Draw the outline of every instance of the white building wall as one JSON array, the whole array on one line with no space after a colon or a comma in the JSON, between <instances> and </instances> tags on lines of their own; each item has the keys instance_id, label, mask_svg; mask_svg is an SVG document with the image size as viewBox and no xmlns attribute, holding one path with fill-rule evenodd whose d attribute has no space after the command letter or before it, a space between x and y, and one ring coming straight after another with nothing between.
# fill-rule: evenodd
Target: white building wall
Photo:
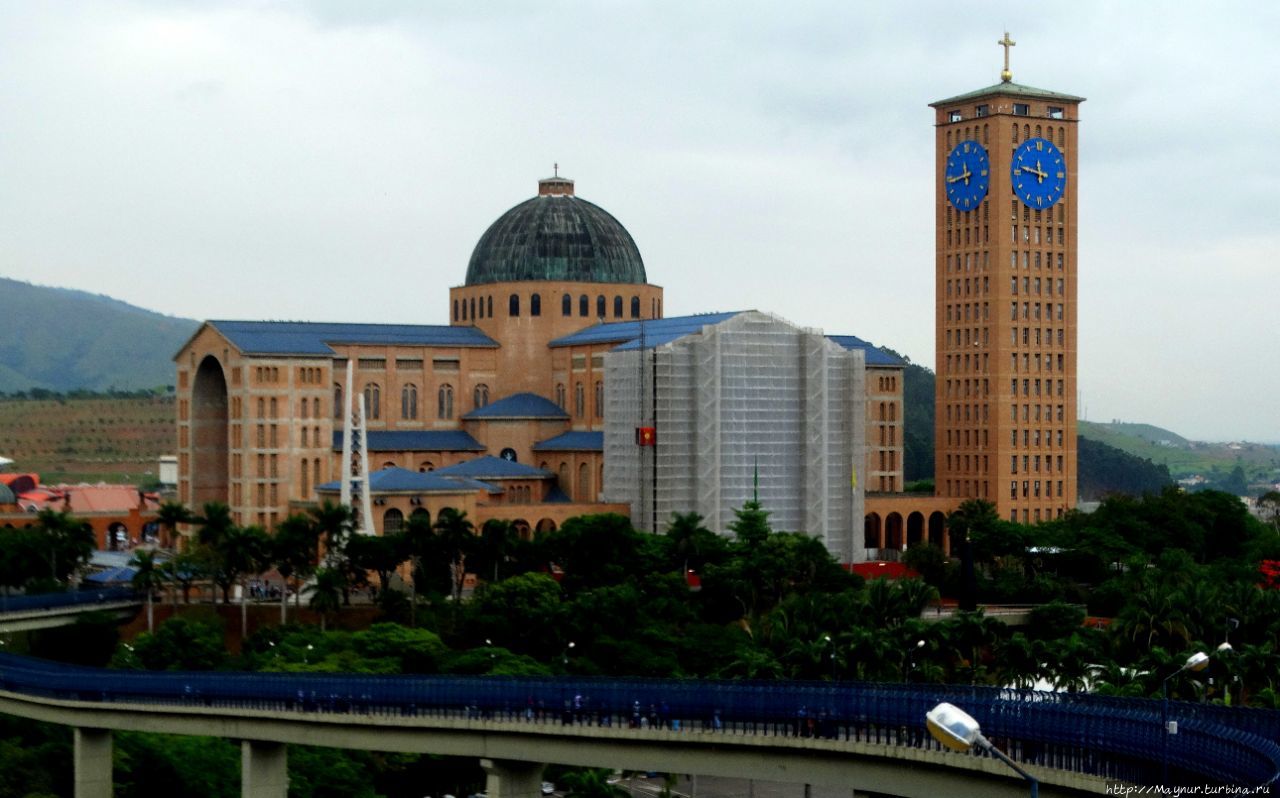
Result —
<instances>
[{"instance_id":1,"label":"white building wall","mask_svg":"<svg viewBox=\"0 0 1280 798\"><path fill-rule=\"evenodd\" d=\"M657 393L656 414L652 405L655 350L614 352L606 354L605 501L630 502L636 528L664 530L673 513L699 512L710 529L724 533L738 508L757 493L774 529L806 532L822 539L834 556L849 563L861 549L853 546L863 518L862 487L852 485L853 467L864 458L864 355L829 342L820 331L799 328L771 314L748 312L656 348ZM635 427L656 426L657 447L637 447Z\"/></svg>"}]
</instances>

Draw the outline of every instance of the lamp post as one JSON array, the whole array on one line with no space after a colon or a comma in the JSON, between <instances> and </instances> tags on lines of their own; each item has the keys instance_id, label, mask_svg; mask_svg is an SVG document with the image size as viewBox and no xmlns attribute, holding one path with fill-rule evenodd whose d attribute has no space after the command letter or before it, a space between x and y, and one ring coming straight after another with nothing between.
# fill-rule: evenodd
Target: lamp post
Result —
<instances>
[{"instance_id":1,"label":"lamp post","mask_svg":"<svg viewBox=\"0 0 1280 798\"><path fill-rule=\"evenodd\" d=\"M1031 798L1038 798L1038 781L992 744L981 732L978 722L962 710L949 703L944 702L937 705L925 715L927 727L933 738L946 747L958 751L967 751L975 745L999 759L1029 782Z\"/></svg>"},{"instance_id":2,"label":"lamp post","mask_svg":"<svg viewBox=\"0 0 1280 798\"><path fill-rule=\"evenodd\" d=\"M569 641L562 654L562 664L566 669L569 661L569 652L574 648L576 644L574 641Z\"/></svg>"},{"instance_id":3,"label":"lamp post","mask_svg":"<svg viewBox=\"0 0 1280 798\"><path fill-rule=\"evenodd\" d=\"M1209 655L1202 651L1198 651L1190 656L1178 670L1163 679L1162 684L1162 720L1161 785L1168 785L1168 758L1169 736L1177 733L1177 723L1169 721L1169 694L1168 685L1171 680L1185 671L1200 672L1207 666L1209 661ZM1230 644L1224 643L1228 650Z\"/></svg>"},{"instance_id":4,"label":"lamp post","mask_svg":"<svg viewBox=\"0 0 1280 798\"><path fill-rule=\"evenodd\" d=\"M832 638L828 633L823 635L824 646L828 651L828 655L830 659L831 672L832 682L837 681L836 662L836 653Z\"/></svg>"},{"instance_id":5,"label":"lamp post","mask_svg":"<svg viewBox=\"0 0 1280 798\"><path fill-rule=\"evenodd\" d=\"M907 656L908 666L904 677L904 681L910 683L916 664L916 657L926 644L925 640L919 639L912 648L907 649Z\"/></svg>"}]
</instances>

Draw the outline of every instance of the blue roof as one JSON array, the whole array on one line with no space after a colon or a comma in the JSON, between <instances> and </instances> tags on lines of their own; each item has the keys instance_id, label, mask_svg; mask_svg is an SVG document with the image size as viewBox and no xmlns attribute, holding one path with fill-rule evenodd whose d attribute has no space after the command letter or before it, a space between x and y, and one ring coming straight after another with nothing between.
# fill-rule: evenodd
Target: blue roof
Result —
<instances>
[{"instance_id":1,"label":"blue roof","mask_svg":"<svg viewBox=\"0 0 1280 798\"><path fill-rule=\"evenodd\" d=\"M551 472L516 462L493 456L485 456L436 470L437 474L478 479L495 479L544 478L554 476Z\"/></svg>"},{"instance_id":2,"label":"blue roof","mask_svg":"<svg viewBox=\"0 0 1280 798\"><path fill-rule=\"evenodd\" d=\"M547 493L543 503L572 503L571 499L558 485L554 485Z\"/></svg>"},{"instance_id":3,"label":"blue roof","mask_svg":"<svg viewBox=\"0 0 1280 798\"><path fill-rule=\"evenodd\" d=\"M397 467L391 467L372 472L369 477L370 493L409 492L419 493L440 492L456 493L483 490L493 493L502 493L500 488L477 480L442 474L438 471L430 472L419 472ZM336 493L341 491L341 480L328 482L315 487L317 492Z\"/></svg>"},{"instance_id":4,"label":"blue roof","mask_svg":"<svg viewBox=\"0 0 1280 798\"><path fill-rule=\"evenodd\" d=\"M617 348L623 350L640 348L640 340L643 334L645 348L662 345L690 334L699 332L704 326L718 324L739 314L741 310L732 312L701 314L652 320L620 322L599 324L551 341L549 346L556 347L606 343L622 344Z\"/></svg>"},{"instance_id":5,"label":"blue roof","mask_svg":"<svg viewBox=\"0 0 1280 798\"><path fill-rule=\"evenodd\" d=\"M855 336L847 335L832 335L827 338L847 350L861 349L865 352L867 366L906 366L905 360Z\"/></svg>"},{"instance_id":6,"label":"blue roof","mask_svg":"<svg viewBox=\"0 0 1280 798\"><path fill-rule=\"evenodd\" d=\"M279 354L332 356L336 354L330 344L413 345L455 347L498 347L497 343L475 327L443 325L406 325L213 320L207 322L245 354Z\"/></svg>"},{"instance_id":7,"label":"blue roof","mask_svg":"<svg viewBox=\"0 0 1280 798\"><path fill-rule=\"evenodd\" d=\"M478 442L467 432L460 430L372 430L367 433L368 451L485 451L485 447ZM343 433L336 430L333 434L333 450L341 451L343 443Z\"/></svg>"},{"instance_id":8,"label":"blue roof","mask_svg":"<svg viewBox=\"0 0 1280 798\"><path fill-rule=\"evenodd\" d=\"M532 418L569 419L568 413L550 400L532 393L518 393L494 402L484 407L469 412L462 417L466 420L487 419L527 419Z\"/></svg>"},{"instance_id":9,"label":"blue roof","mask_svg":"<svg viewBox=\"0 0 1280 798\"><path fill-rule=\"evenodd\" d=\"M603 431L568 431L552 438L534 444L533 451L603 451Z\"/></svg>"},{"instance_id":10,"label":"blue roof","mask_svg":"<svg viewBox=\"0 0 1280 798\"><path fill-rule=\"evenodd\" d=\"M107 569L85 576L83 581L104 584L123 582L131 582L137 571L136 569L127 567L120 567Z\"/></svg>"}]
</instances>

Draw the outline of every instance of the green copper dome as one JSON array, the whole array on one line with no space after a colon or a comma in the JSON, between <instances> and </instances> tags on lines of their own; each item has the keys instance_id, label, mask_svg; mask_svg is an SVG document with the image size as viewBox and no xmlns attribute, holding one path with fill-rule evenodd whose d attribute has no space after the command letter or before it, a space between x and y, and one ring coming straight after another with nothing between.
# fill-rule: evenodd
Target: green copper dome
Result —
<instances>
[{"instance_id":1,"label":"green copper dome","mask_svg":"<svg viewBox=\"0 0 1280 798\"><path fill-rule=\"evenodd\" d=\"M539 195L510 209L485 231L472 253L465 282L467 286L499 282L530 281L549 281L645 284L647 280L642 258L630 234L614 217L598 206L574 196L572 180L556 177L539 181Z\"/></svg>"}]
</instances>

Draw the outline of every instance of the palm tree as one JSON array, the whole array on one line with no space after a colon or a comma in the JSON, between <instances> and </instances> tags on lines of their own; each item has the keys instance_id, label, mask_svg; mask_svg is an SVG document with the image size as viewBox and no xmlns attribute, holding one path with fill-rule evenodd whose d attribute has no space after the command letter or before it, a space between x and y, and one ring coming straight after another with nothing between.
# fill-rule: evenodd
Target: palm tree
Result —
<instances>
[{"instance_id":1,"label":"palm tree","mask_svg":"<svg viewBox=\"0 0 1280 798\"><path fill-rule=\"evenodd\" d=\"M191 523L197 518L183 503L175 501L165 501L159 507L157 513L157 521L161 528L167 533L161 545L168 548L174 548L178 525Z\"/></svg>"},{"instance_id":2,"label":"palm tree","mask_svg":"<svg viewBox=\"0 0 1280 798\"><path fill-rule=\"evenodd\" d=\"M346 583L343 575L334 568L321 568L316 571L314 581L305 588L304 592L309 594L309 606L320 615L322 632L327 630L327 619L329 615L338 612L341 606L342 585Z\"/></svg>"},{"instance_id":3,"label":"palm tree","mask_svg":"<svg viewBox=\"0 0 1280 798\"><path fill-rule=\"evenodd\" d=\"M165 574L156 559L154 551L138 549L134 553L128 564L136 570L131 582L135 590L145 592L148 632L154 632L154 617L153 596L154 592L165 584Z\"/></svg>"},{"instance_id":4,"label":"palm tree","mask_svg":"<svg viewBox=\"0 0 1280 798\"><path fill-rule=\"evenodd\" d=\"M312 507L309 511L319 536L323 537L326 553L326 562L332 561L341 551L346 539L353 532L354 516L352 508L348 506L334 503L326 499L320 506Z\"/></svg>"},{"instance_id":5,"label":"palm tree","mask_svg":"<svg viewBox=\"0 0 1280 798\"><path fill-rule=\"evenodd\" d=\"M193 520L200 527L196 538L200 544L216 548L221 539L235 524L227 504L220 502L208 502L203 506L202 515Z\"/></svg>"},{"instance_id":6,"label":"palm tree","mask_svg":"<svg viewBox=\"0 0 1280 798\"><path fill-rule=\"evenodd\" d=\"M162 566L170 582L180 585L184 603L190 603L189 595L192 585L200 575L200 557L189 550L178 554L167 561ZM177 601L176 592L173 596L173 602L176 606Z\"/></svg>"},{"instance_id":7,"label":"palm tree","mask_svg":"<svg viewBox=\"0 0 1280 798\"><path fill-rule=\"evenodd\" d=\"M453 599L455 603L460 601L462 588L465 576L465 562L467 554L471 551L475 543L474 527L464 513L451 508L444 508L439 513L434 527L442 546L449 556Z\"/></svg>"},{"instance_id":8,"label":"palm tree","mask_svg":"<svg viewBox=\"0 0 1280 798\"><path fill-rule=\"evenodd\" d=\"M290 515L276 527L274 536L270 542L269 559L282 577L281 596L281 625L287 624L288 580L294 576L305 576L314 568L317 557L319 530L311 518L301 515Z\"/></svg>"},{"instance_id":9,"label":"palm tree","mask_svg":"<svg viewBox=\"0 0 1280 798\"><path fill-rule=\"evenodd\" d=\"M224 535L218 550L221 563L220 578L223 579L225 604L229 585L238 579L241 587L241 608L242 636L247 636L247 608L248 592L247 577L260 573L269 562L270 539L262 528L256 525L245 527L234 526Z\"/></svg>"},{"instance_id":10,"label":"palm tree","mask_svg":"<svg viewBox=\"0 0 1280 798\"><path fill-rule=\"evenodd\" d=\"M681 558L683 563L681 574L683 578L687 578L689 571L689 563L690 555L696 556L700 553L700 540L704 534L710 532L703 525L703 517L695 512L682 513L674 513L667 529L667 537L676 556Z\"/></svg>"},{"instance_id":11,"label":"palm tree","mask_svg":"<svg viewBox=\"0 0 1280 798\"><path fill-rule=\"evenodd\" d=\"M482 528L481 537L481 544L485 557L493 562L493 582L499 581L499 568L501 564L507 557L515 545L517 538L514 528L510 522L495 519L486 522Z\"/></svg>"}]
</instances>

